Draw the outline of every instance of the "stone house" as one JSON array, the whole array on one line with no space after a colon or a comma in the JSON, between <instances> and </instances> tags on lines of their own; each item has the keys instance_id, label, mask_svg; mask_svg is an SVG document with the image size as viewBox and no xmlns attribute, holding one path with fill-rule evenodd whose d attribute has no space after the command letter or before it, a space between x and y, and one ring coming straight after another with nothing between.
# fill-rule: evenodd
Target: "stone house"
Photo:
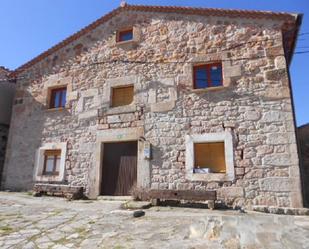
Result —
<instances>
[{"instance_id":1,"label":"stone house","mask_svg":"<svg viewBox=\"0 0 309 249\"><path fill-rule=\"evenodd\" d=\"M4 164L5 155L7 142L8 137L11 114L15 89L15 84L10 81L8 76L9 76L10 71L4 67L0 66L0 187L1 185L1 177Z\"/></svg>"},{"instance_id":2,"label":"stone house","mask_svg":"<svg viewBox=\"0 0 309 249\"><path fill-rule=\"evenodd\" d=\"M6 161L3 175L4 189L21 190L31 189L36 181L84 187L85 194L92 199L100 195L127 195L132 187L158 189L199 190L217 190L218 199L229 205L238 206L264 205L288 207L299 207L303 206L295 130L295 122L288 68L291 61L302 16L297 14L256 11L153 6L138 6L124 4L17 69L11 76L16 78L17 87Z\"/></svg>"},{"instance_id":3,"label":"stone house","mask_svg":"<svg viewBox=\"0 0 309 249\"><path fill-rule=\"evenodd\" d=\"M304 203L308 208L309 204L309 124L308 124L300 126L297 130L299 143L300 147L301 165L301 171L302 175L303 187Z\"/></svg>"}]
</instances>

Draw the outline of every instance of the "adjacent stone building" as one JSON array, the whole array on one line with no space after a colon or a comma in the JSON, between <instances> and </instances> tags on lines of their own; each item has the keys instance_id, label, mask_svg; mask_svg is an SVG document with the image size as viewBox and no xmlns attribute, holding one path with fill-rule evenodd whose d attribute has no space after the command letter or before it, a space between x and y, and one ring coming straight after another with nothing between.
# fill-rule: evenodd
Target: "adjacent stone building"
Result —
<instances>
[{"instance_id":1,"label":"adjacent stone building","mask_svg":"<svg viewBox=\"0 0 309 249\"><path fill-rule=\"evenodd\" d=\"M307 208L308 206L309 208L309 124L308 124L298 127L298 138L300 147L301 161L301 167L303 186L304 202Z\"/></svg>"},{"instance_id":2,"label":"adjacent stone building","mask_svg":"<svg viewBox=\"0 0 309 249\"><path fill-rule=\"evenodd\" d=\"M9 127L11 116L13 101L15 89L15 84L10 81L9 80L8 76L10 72L9 70L1 66L0 67L0 187L1 185L1 178L4 165L5 155L7 142L9 131Z\"/></svg>"},{"instance_id":3,"label":"adjacent stone building","mask_svg":"<svg viewBox=\"0 0 309 249\"><path fill-rule=\"evenodd\" d=\"M217 190L218 199L231 206L263 205L289 207L302 207L301 186L288 67L291 61L302 16L297 14L216 9L152 6L137 6L124 4L19 68L12 75L18 80L7 155L3 179L5 189L20 190L30 190L35 182L53 183L84 187L85 194L91 198L101 195L127 195L132 188L195 190Z\"/></svg>"}]
</instances>

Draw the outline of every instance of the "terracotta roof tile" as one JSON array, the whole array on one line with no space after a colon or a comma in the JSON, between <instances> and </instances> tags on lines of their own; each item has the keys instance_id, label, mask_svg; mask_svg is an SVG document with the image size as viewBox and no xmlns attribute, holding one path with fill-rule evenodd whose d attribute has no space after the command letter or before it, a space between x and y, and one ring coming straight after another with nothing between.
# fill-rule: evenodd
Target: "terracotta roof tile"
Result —
<instances>
[{"instance_id":1,"label":"terracotta roof tile","mask_svg":"<svg viewBox=\"0 0 309 249\"><path fill-rule=\"evenodd\" d=\"M69 37L36 57L18 68L13 72L13 75L16 75L21 72L42 60L53 53L66 46L92 30L93 30L113 17L123 11L133 11L152 12L175 13L183 13L189 15L198 15L217 16L240 17L252 19L272 19L281 20L294 25L298 14L294 14L282 12L259 11L245 10L222 9L212 8L196 8L190 7L168 6L157 6L135 5L130 5L126 4L122 6L115 9L97 20L74 34Z\"/></svg>"}]
</instances>

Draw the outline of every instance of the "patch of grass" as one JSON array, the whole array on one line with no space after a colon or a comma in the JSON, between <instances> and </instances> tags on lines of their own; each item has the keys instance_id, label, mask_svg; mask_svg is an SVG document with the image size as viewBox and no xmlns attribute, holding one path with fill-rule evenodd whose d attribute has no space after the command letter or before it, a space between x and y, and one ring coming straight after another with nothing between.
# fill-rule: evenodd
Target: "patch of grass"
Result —
<instances>
[{"instance_id":1,"label":"patch of grass","mask_svg":"<svg viewBox=\"0 0 309 249\"><path fill-rule=\"evenodd\" d=\"M117 245L113 248L116 249L124 249L124 247L120 245Z\"/></svg>"},{"instance_id":2,"label":"patch of grass","mask_svg":"<svg viewBox=\"0 0 309 249\"><path fill-rule=\"evenodd\" d=\"M16 216L20 215L20 213L6 213L5 216L1 216L4 218L10 217L8 218L14 217L18 217Z\"/></svg>"},{"instance_id":3,"label":"patch of grass","mask_svg":"<svg viewBox=\"0 0 309 249\"><path fill-rule=\"evenodd\" d=\"M79 238L79 243L75 244L76 248L80 248L79 247L82 242L82 241L86 239L86 235L87 235L89 231L84 227L78 227L74 229L75 233L78 233L79 235L78 240Z\"/></svg>"},{"instance_id":4,"label":"patch of grass","mask_svg":"<svg viewBox=\"0 0 309 249\"><path fill-rule=\"evenodd\" d=\"M91 200L83 200L81 201L80 202L80 203L85 204L90 204L94 202Z\"/></svg>"},{"instance_id":5,"label":"patch of grass","mask_svg":"<svg viewBox=\"0 0 309 249\"><path fill-rule=\"evenodd\" d=\"M87 223L89 224L95 224L95 221L92 220Z\"/></svg>"},{"instance_id":6,"label":"patch of grass","mask_svg":"<svg viewBox=\"0 0 309 249\"><path fill-rule=\"evenodd\" d=\"M38 234L36 234L34 235L29 238L28 239L29 243L30 241L33 242L35 244L35 248L37 249L38 248L35 241L36 240L42 236L43 232L42 232Z\"/></svg>"},{"instance_id":7,"label":"patch of grass","mask_svg":"<svg viewBox=\"0 0 309 249\"><path fill-rule=\"evenodd\" d=\"M53 241L54 243L63 245L69 242L69 240L65 237L63 237L55 241Z\"/></svg>"},{"instance_id":8,"label":"patch of grass","mask_svg":"<svg viewBox=\"0 0 309 249\"><path fill-rule=\"evenodd\" d=\"M85 234L86 232L86 228L84 227L78 227L76 228L75 229L75 233L77 233L81 236Z\"/></svg>"},{"instance_id":9,"label":"patch of grass","mask_svg":"<svg viewBox=\"0 0 309 249\"><path fill-rule=\"evenodd\" d=\"M25 194L29 196L33 196L33 192L31 191L27 191Z\"/></svg>"},{"instance_id":10,"label":"patch of grass","mask_svg":"<svg viewBox=\"0 0 309 249\"><path fill-rule=\"evenodd\" d=\"M0 234L3 235L7 235L13 232L15 230L13 228L8 225L4 225L6 226L0 226Z\"/></svg>"},{"instance_id":11,"label":"patch of grass","mask_svg":"<svg viewBox=\"0 0 309 249\"><path fill-rule=\"evenodd\" d=\"M57 209L52 211L51 210L49 217L54 216L61 214L63 210L61 209Z\"/></svg>"}]
</instances>

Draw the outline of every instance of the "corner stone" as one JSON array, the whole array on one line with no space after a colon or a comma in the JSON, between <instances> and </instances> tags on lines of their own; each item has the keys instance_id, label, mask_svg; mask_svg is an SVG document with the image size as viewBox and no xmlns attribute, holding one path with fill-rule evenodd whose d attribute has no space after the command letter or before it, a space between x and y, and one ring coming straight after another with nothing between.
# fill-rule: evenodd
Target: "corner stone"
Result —
<instances>
[{"instance_id":1,"label":"corner stone","mask_svg":"<svg viewBox=\"0 0 309 249\"><path fill-rule=\"evenodd\" d=\"M289 154L268 154L270 155L265 155L263 159L262 158L262 163L263 165L284 166L288 166L292 164L291 159Z\"/></svg>"},{"instance_id":2,"label":"corner stone","mask_svg":"<svg viewBox=\"0 0 309 249\"><path fill-rule=\"evenodd\" d=\"M289 192L293 189L291 189L292 186L290 178L282 177L272 177L270 178L260 179L259 182L260 189L263 191L278 192Z\"/></svg>"}]
</instances>

